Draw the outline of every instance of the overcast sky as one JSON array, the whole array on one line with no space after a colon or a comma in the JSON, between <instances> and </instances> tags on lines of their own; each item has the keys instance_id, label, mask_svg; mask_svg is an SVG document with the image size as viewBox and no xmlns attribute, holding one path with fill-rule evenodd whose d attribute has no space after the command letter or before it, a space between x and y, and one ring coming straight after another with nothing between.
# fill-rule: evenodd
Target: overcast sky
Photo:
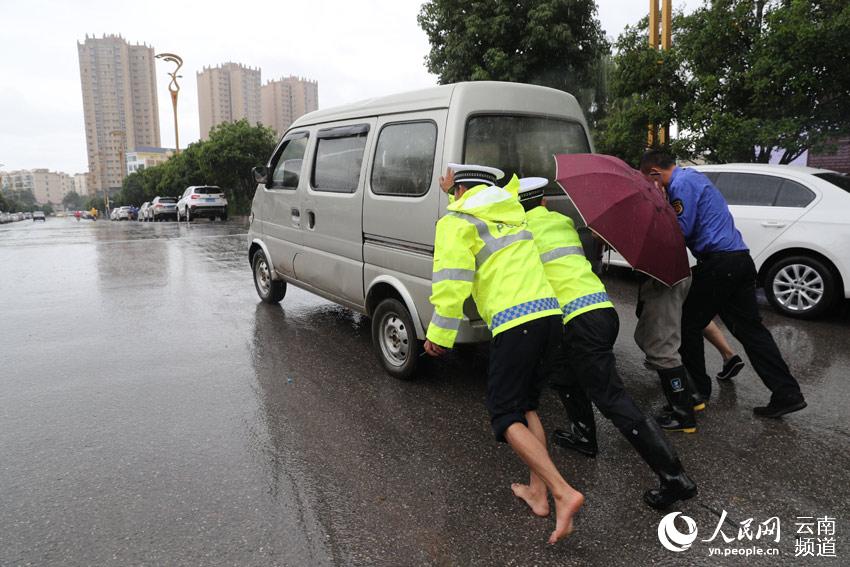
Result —
<instances>
[{"instance_id":1,"label":"overcast sky","mask_svg":"<svg viewBox=\"0 0 850 567\"><path fill-rule=\"evenodd\" d=\"M73 173L87 171L82 102L76 44L90 34L118 33L131 42L144 42L161 52L174 52L184 57L179 105L181 147L199 138L196 70L231 60L262 69L262 81L295 74L319 81L319 103L322 108L375 96L430 86L437 82L422 64L429 45L416 20L422 0L347 0L207 1L157 0L129 3L112 0L0 0L0 162L2 170L45 168ZM644 0L598 0L600 22L611 39L646 15L649 3ZM157 61L157 77L162 145L173 148L172 113L166 74L173 66ZM688 11L699 4L700 0L674 0L674 8Z\"/></svg>"}]
</instances>

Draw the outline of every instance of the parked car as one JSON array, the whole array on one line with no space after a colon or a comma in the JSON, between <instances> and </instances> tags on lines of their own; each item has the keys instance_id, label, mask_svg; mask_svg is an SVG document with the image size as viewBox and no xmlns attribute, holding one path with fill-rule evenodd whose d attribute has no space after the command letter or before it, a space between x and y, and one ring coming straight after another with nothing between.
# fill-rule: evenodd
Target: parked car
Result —
<instances>
[{"instance_id":1,"label":"parked car","mask_svg":"<svg viewBox=\"0 0 850 567\"><path fill-rule=\"evenodd\" d=\"M114 221L118 220L118 215L120 207L116 207L111 210L110 215L110 220Z\"/></svg>"},{"instance_id":2,"label":"parked car","mask_svg":"<svg viewBox=\"0 0 850 567\"><path fill-rule=\"evenodd\" d=\"M116 215L114 220L132 220L134 217L133 212L133 208L129 206L123 206L116 209Z\"/></svg>"},{"instance_id":3,"label":"parked car","mask_svg":"<svg viewBox=\"0 0 850 567\"><path fill-rule=\"evenodd\" d=\"M46 220L45 213L42 211L34 211L32 214L32 218L33 222L40 221L45 222Z\"/></svg>"},{"instance_id":4,"label":"parked car","mask_svg":"<svg viewBox=\"0 0 850 567\"><path fill-rule=\"evenodd\" d=\"M167 197L157 196L151 203L149 208L151 220L155 222L162 221L170 219L177 220L177 198L173 197Z\"/></svg>"},{"instance_id":5,"label":"parked car","mask_svg":"<svg viewBox=\"0 0 850 567\"><path fill-rule=\"evenodd\" d=\"M149 217L149 211L150 203L145 201L138 210L137 216L137 220L141 222L145 222L149 220L148 215Z\"/></svg>"},{"instance_id":6,"label":"parked car","mask_svg":"<svg viewBox=\"0 0 850 567\"><path fill-rule=\"evenodd\" d=\"M842 298L850 297L850 176L826 170L799 166L755 164L695 165L694 168L706 175L724 196L736 225L751 253L758 271L758 284L763 287L767 299L781 314L797 318L816 318L825 314ZM628 266L622 257L612 253L611 264Z\"/></svg>"},{"instance_id":7,"label":"parked car","mask_svg":"<svg viewBox=\"0 0 850 567\"><path fill-rule=\"evenodd\" d=\"M190 221L196 218L204 217L212 219L219 218L227 221L227 201L220 187L214 186L189 186L177 202L176 212L178 221L183 219Z\"/></svg>"},{"instance_id":8,"label":"parked car","mask_svg":"<svg viewBox=\"0 0 850 567\"><path fill-rule=\"evenodd\" d=\"M266 166L254 168L257 185L250 216L248 257L259 297L267 303L281 302L290 283L371 317L373 344L380 361L390 375L403 379L413 375L432 313L430 301L435 223L446 212L447 196L439 189L439 178L449 162L488 164L521 176L540 176L555 180L554 154L593 152L583 112L573 96L560 90L524 84L480 81L445 85L310 113L296 120L283 136ZM490 340L489 331L470 298L466 304L457 340L458 344ZM568 199L553 181L546 189L550 206L579 220Z\"/></svg>"},{"instance_id":9,"label":"parked car","mask_svg":"<svg viewBox=\"0 0 850 567\"><path fill-rule=\"evenodd\" d=\"M23 213L24 217L23 216L24 220L30 220L34 217L33 216L32 212L25 212Z\"/></svg>"}]
</instances>

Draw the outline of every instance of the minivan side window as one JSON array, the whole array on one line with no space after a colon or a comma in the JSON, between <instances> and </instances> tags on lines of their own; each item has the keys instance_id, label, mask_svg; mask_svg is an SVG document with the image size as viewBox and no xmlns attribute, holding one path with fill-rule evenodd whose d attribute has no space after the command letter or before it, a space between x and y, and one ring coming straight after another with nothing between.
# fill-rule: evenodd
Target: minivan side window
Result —
<instances>
[{"instance_id":1,"label":"minivan side window","mask_svg":"<svg viewBox=\"0 0 850 567\"><path fill-rule=\"evenodd\" d=\"M494 166L503 170L508 177L514 174L520 177L540 176L550 180L546 194L564 194L555 182L555 165L554 154L573 153L589 153L590 147L584 128L580 123L563 119L541 116L495 114L497 115L475 115L468 119L465 138L463 162Z\"/></svg>"},{"instance_id":2,"label":"minivan side window","mask_svg":"<svg viewBox=\"0 0 850 567\"><path fill-rule=\"evenodd\" d=\"M293 190L297 189L300 179L301 167L306 150L308 141L308 133L298 133L291 136L289 140L285 140L276 158L276 161L273 166L273 171L270 182L266 187L270 189L288 189Z\"/></svg>"},{"instance_id":3,"label":"minivan side window","mask_svg":"<svg viewBox=\"0 0 850 567\"><path fill-rule=\"evenodd\" d=\"M312 188L316 191L347 193L354 193L358 186L369 127L368 125L356 125L320 130L317 135L317 141L311 181Z\"/></svg>"},{"instance_id":4,"label":"minivan side window","mask_svg":"<svg viewBox=\"0 0 850 567\"><path fill-rule=\"evenodd\" d=\"M783 181L782 178L767 175L743 173L722 172L718 177L715 183L716 187L722 194L729 205L758 206L772 206L776 199L779 188Z\"/></svg>"},{"instance_id":5,"label":"minivan side window","mask_svg":"<svg viewBox=\"0 0 850 567\"><path fill-rule=\"evenodd\" d=\"M377 141L371 179L371 191L376 194L415 197L425 195L428 191L431 184L436 149L437 127L433 121L422 121L391 124L385 125L380 131Z\"/></svg>"}]
</instances>

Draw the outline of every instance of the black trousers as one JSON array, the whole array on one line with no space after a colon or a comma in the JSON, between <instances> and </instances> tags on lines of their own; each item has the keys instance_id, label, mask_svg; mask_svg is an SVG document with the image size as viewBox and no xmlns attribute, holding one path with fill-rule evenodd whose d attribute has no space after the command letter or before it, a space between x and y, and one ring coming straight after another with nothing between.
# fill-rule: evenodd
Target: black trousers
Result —
<instances>
[{"instance_id":1,"label":"black trousers","mask_svg":"<svg viewBox=\"0 0 850 567\"><path fill-rule=\"evenodd\" d=\"M552 388L568 394L574 405L584 406L586 410L577 412L592 419L591 401L621 432L631 431L637 423L643 421L645 417L625 389L617 371L613 349L619 330L619 320L616 310L611 307L588 311L573 318L564 327L562 350L563 358L559 369L551 374L550 383ZM569 416L574 420L580 416Z\"/></svg>"},{"instance_id":2,"label":"black trousers","mask_svg":"<svg viewBox=\"0 0 850 567\"><path fill-rule=\"evenodd\" d=\"M528 426L525 413L537 409L547 375L560 349L561 319L560 315L552 315L523 323L496 335L491 342L486 400L486 404L491 420L491 425L497 441L506 442L504 433L515 422Z\"/></svg>"},{"instance_id":3,"label":"black trousers","mask_svg":"<svg viewBox=\"0 0 850 567\"><path fill-rule=\"evenodd\" d=\"M712 381L706 372L702 330L718 314L731 333L741 342L755 371L772 393L773 401L801 395L799 385L790 372L771 334L763 325L755 294L757 273L752 259L748 251L713 255L693 268L691 289L683 306L681 355L684 364L693 379L699 393L706 398L711 394Z\"/></svg>"}]
</instances>

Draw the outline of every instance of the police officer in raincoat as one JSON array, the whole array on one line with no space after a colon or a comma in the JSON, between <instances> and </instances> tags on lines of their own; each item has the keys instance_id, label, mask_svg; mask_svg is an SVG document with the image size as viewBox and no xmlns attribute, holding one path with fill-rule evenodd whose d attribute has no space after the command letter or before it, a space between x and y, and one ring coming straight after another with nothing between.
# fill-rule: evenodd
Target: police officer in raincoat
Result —
<instances>
[{"instance_id":1,"label":"police officer in raincoat","mask_svg":"<svg viewBox=\"0 0 850 567\"><path fill-rule=\"evenodd\" d=\"M429 356L438 356L453 346L463 317L463 303L471 294L481 316L492 332L486 402L496 440L507 442L530 469L530 484L512 484L514 494L525 501L536 515L549 515L547 491L551 491L556 506L556 525L548 540L552 544L572 532L573 516L583 503L583 495L568 484L555 467L547 451L545 433L536 412L545 377L544 359L548 361L560 344L561 312L557 297L547 280L530 232L526 229L525 214L515 195L494 184L505 174L496 169L482 166L449 164L449 169L440 186L455 197L436 226L431 302L435 308L424 347Z\"/></svg>"},{"instance_id":2,"label":"police officer in raincoat","mask_svg":"<svg viewBox=\"0 0 850 567\"><path fill-rule=\"evenodd\" d=\"M515 176L505 188L517 195L526 213L528 230L532 232L546 275L556 294L563 313L563 361L551 374L551 385L560 397L569 418L567 429L554 431L553 440L556 444L593 457L597 452L596 427L591 401L613 423L660 479L660 487L646 492L643 499L649 506L659 509L666 508L677 501L693 497L697 492L697 486L686 474L675 451L654 419L643 414L626 391L617 372L613 347L619 331L619 318L605 288L585 256L578 233L571 219L544 206L544 188L549 182L544 178L525 178L519 181Z\"/></svg>"}]
</instances>

